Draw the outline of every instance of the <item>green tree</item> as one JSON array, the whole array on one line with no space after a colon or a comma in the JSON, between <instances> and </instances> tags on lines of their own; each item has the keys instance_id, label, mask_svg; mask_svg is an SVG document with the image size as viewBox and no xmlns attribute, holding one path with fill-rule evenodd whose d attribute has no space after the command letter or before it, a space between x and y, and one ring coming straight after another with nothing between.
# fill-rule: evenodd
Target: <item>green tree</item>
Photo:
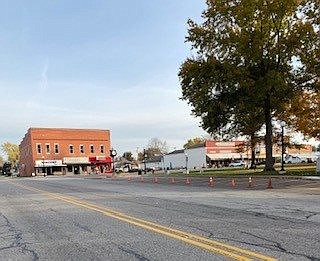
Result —
<instances>
[{"instance_id":1,"label":"green tree","mask_svg":"<svg viewBox=\"0 0 320 261\"><path fill-rule=\"evenodd\" d=\"M124 152L124 153L122 157L127 160L130 161L134 161L134 159L132 153L133 152Z\"/></svg>"},{"instance_id":2,"label":"green tree","mask_svg":"<svg viewBox=\"0 0 320 261\"><path fill-rule=\"evenodd\" d=\"M1 149L6 155L8 159L8 163L9 162L14 166L18 163L20 154L19 147L18 145L7 142L6 142L1 145Z\"/></svg>"},{"instance_id":3,"label":"green tree","mask_svg":"<svg viewBox=\"0 0 320 261\"><path fill-rule=\"evenodd\" d=\"M187 149L197 145L202 144L204 143L206 139L201 137L197 137L190 139L182 146L186 149Z\"/></svg>"},{"instance_id":4,"label":"green tree","mask_svg":"<svg viewBox=\"0 0 320 261\"><path fill-rule=\"evenodd\" d=\"M281 116L289 126L291 128L302 133L305 137L314 138L320 141L320 92L308 91L303 91L298 96L293 99L291 103L287 105L285 112Z\"/></svg>"},{"instance_id":5,"label":"green tree","mask_svg":"<svg viewBox=\"0 0 320 261\"><path fill-rule=\"evenodd\" d=\"M186 99L192 107L193 114L202 118L202 127L211 134L230 137L241 133L243 128L247 121L242 118L245 110L250 121L254 118L253 113L258 115L265 127L266 161L265 171L274 170L272 150L273 120L285 110L285 106L305 89L314 90L319 90L320 58L320 17L319 0L272 0L207 0L207 7L202 16L204 20L201 25L191 20L188 21L189 28L186 40L191 44L196 53L195 57L188 58L181 67L179 73L182 89L182 99ZM257 125L256 131L260 129Z\"/></svg>"},{"instance_id":6,"label":"green tree","mask_svg":"<svg viewBox=\"0 0 320 261\"><path fill-rule=\"evenodd\" d=\"M0 156L0 167L2 167L4 162L3 158L4 157Z\"/></svg>"},{"instance_id":7,"label":"green tree","mask_svg":"<svg viewBox=\"0 0 320 261\"><path fill-rule=\"evenodd\" d=\"M149 159L150 158L167 153L168 151L168 146L166 142L167 141L163 141L158 138L153 138L149 140L147 147L144 151L145 152L139 152L138 155L138 160L142 161L145 158Z\"/></svg>"}]
</instances>

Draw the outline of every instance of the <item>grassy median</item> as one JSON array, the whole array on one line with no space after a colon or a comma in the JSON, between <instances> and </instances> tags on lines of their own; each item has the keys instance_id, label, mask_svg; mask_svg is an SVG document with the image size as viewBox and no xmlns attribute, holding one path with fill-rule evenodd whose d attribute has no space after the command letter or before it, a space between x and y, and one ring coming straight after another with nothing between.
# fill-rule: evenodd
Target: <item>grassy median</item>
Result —
<instances>
[{"instance_id":1,"label":"grassy median","mask_svg":"<svg viewBox=\"0 0 320 261\"><path fill-rule=\"evenodd\" d=\"M286 176L320 176L320 172L316 173L316 166L313 164L304 164L300 165L291 165L285 166L285 173L280 174L280 166L275 166L276 171L271 172L267 172L263 171L263 166L259 166L259 167L255 169L233 168L226 168L208 169L200 171L201 170L190 170L188 176L201 177L205 176L211 177L209 176L219 177L242 176L277 176L281 175ZM162 174L168 176L186 176L185 169L184 171L180 170L173 170L166 174Z\"/></svg>"}]
</instances>

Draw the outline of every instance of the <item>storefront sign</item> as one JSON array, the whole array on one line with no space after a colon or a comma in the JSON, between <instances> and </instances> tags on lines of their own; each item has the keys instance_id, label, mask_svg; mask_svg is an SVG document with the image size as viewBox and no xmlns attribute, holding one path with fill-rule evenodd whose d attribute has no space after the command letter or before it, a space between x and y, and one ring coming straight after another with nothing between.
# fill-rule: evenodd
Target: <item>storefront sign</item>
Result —
<instances>
[{"instance_id":1,"label":"storefront sign","mask_svg":"<svg viewBox=\"0 0 320 261\"><path fill-rule=\"evenodd\" d=\"M64 158L63 159L63 163L66 164L90 164L89 158L87 157L66 157Z\"/></svg>"},{"instance_id":2,"label":"storefront sign","mask_svg":"<svg viewBox=\"0 0 320 261\"><path fill-rule=\"evenodd\" d=\"M62 163L62 160L36 160L35 163L35 167L47 167L60 166L64 165Z\"/></svg>"},{"instance_id":3,"label":"storefront sign","mask_svg":"<svg viewBox=\"0 0 320 261\"><path fill-rule=\"evenodd\" d=\"M108 163L112 163L112 158L110 157L103 157L99 156L97 157L89 157L89 161L94 164L100 163L101 164Z\"/></svg>"}]
</instances>

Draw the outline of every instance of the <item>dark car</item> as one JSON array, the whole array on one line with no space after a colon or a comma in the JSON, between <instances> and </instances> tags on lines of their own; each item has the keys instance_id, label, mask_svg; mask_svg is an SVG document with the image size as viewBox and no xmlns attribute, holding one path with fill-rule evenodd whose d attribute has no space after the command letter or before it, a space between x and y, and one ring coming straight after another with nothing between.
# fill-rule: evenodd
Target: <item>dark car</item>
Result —
<instances>
[{"instance_id":1,"label":"dark car","mask_svg":"<svg viewBox=\"0 0 320 261\"><path fill-rule=\"evenodd\" d=\"M10 176L12 175L11 168L12 167L11 164L12 163L6 162L3 164L2 171L2 175Z\"/></svg>"}]
</instances>

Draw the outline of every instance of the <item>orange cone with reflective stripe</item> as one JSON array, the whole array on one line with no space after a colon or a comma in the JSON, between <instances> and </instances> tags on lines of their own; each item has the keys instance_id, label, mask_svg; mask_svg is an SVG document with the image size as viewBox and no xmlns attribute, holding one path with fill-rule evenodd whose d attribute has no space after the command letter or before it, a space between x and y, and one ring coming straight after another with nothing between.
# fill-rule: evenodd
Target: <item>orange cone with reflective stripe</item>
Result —
<instances>
[{"instance_id":1,"label":"orange cone with reflective stripe","mask_svg":"<svg viewBox=\"0 0 320 261\"><path fill-rule=\"evenodd\" d=\"M236 187L236 183L235 179L232 179L231 182L231 187L234 188Z\"/></svg>"},{"instance_id":2,"label":"orange cone with reflective stripe","mask_svg":"<svg viewBox=\"0 0 320 261\"><path fill-rule=\"evenodd\" d=\"M170 178L170 184L174 184L176 182L174 177Z\"/></svg>"},{"instance_id":3,"label":"orange cone with reflective stripe","mask_svg":"<svg viewBox=\"0 0 320 261\"><path fill-rule=\"evenodd\" d=\"M214 180L211 176L209 179L209 186L214 187Z\"/></svg>"},{"instance_id":4,"label":"orange cone with reflective stripe","mask_svg":"<svg viewBox=\"0 0 320 261\"><path fill-rule=\"evenodd\" d=\"M251 177L249 177L248 182L248 188L252 188L253 186L253 182Z\"/></svg>"},{"instance_id":5,"label":"orange cone with reflective stripe","mask_svg":"<svg viewBox=\"0 0 320 261\"><path fill-rule=\"evenodd\" d=\"M158 183L158 177L154 177L153 179L153 183Z\"/></svg>"},{"instance_id":6,"label":"orange cone with reflective stripe","mask_svg":"<svg viewBox=\"0 0 320 261\"><path fill-rule=\"evenodd\" d=\"M271 177L270 177L267 185L267 189L273 189Z\"/></svg>"}]
</instances>

